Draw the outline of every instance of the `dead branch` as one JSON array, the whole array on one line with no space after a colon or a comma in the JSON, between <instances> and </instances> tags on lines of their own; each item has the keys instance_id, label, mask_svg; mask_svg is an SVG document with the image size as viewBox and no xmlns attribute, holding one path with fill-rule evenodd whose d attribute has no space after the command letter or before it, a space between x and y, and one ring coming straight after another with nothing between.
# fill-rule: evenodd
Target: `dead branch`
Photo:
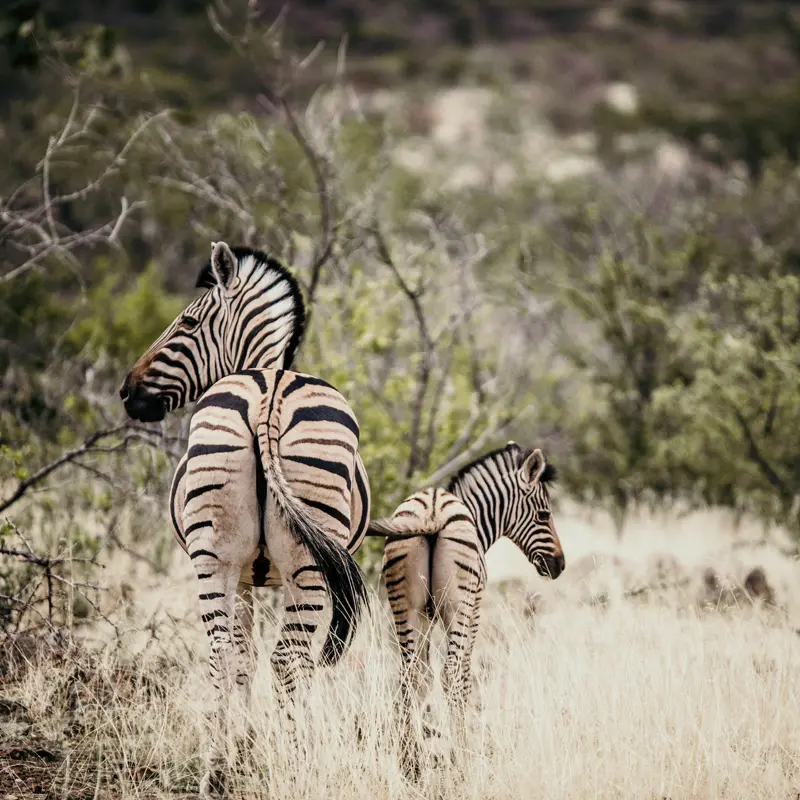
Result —
<instances>
[{"instance_id":1,"label":"dead branch","mask_svg":"<svg viewBox=\"0 0 800 800\"><path fill-rule=\"evenodd\" d=\"M415 317L420 338L421 356L417 370L415 391L411 404L410 452L404 478L408 481L423 464L422 420L425 398L429 387L434 359L434 344L431 338L429 328L421 299L424 294L424 290L421 276L416 288L412 289L402 276L394 260L380 228L377 224L372 232L375 239L379 259L390 269L399 287L410 303Z\"/></svg>"},{"instance_id":2,"label":"dead branch","mask_svg":"<svg viewBox=\"0 0 800 800\"><path fill-rule=\"evenodd\" d=\"M421 468L428 469L436 441L438 417L445 391L445 387L450 377L449 373L453 358L457 339L453 337L445 351L439 367L440 376L433 390L433 396L429 410L427 424L427 428Z\"/></svg>"},{"instance_id":3,"label":"dead branch","mask_svg":"<svg viewBox=\"0 0 800 800\"><path fill-rule=\"evenodd\" d=\"M4 595L3 598L17 607L18 626L25 614L34 608L41 580L45 580L46 586L47 617L36 611L50 629L54 629L53 614L55 609L54 590L55 584L60 584L78 593L90 605L97 615L116 630L116 626L107 618L94 600L86 593L105 591L105 587L67 577L56 571L62 565L72 566L80 563L97 565L94 558L83 558L71 556L59 557L47 557L37 554L16 526L6 519L5 524L21 542L24 549L15 548L0 543L0 556L13 558L38 568L42 571L42 579L31 588L30 583L25 587L28 592L28 599L21 604L17 595L12 596Z\"/></svg>"},{"instance_id":4,"label":"dead branch","mask_svg":"<svg viewBox=\"0 0 800 800\"><path fill-rule=\"evenodd\" d=\"M492 440L500 436L512 423L530 409L526 408L516 412L508 412L499 416L495 422L487 426L476 440L441 467L419 482L423 486L431 486L439 484L465 466L482 452Z\"/></svg>"},{"instance_id":5,"label":"dead branch","mask_svg":"<svg viewBox=\"0 0 800 800\"><path fill-rule=\"evenodd\" d=\"M169 112L162 112L142 120L119 150L112 154L98 176L78 189L63 193L54 192L52 170L55 160L66 150L91 139L99 108L90 109L81 126L76 125L80 94L76 91L72 107L61 132L49 139L44 156L37 167L40 203L32 208L20 204L21 197L36 181L25 181L7 198L0 198L0 241L5 240L22 255L24 261L0 277L0 283L11 281L38 266L46 257L56 254L74 267L79 266L74 254L77 248L105 243L115 245L123 226L132 212L141 206L140 202L130 202L124 195L120 200L120 211L113 219L95 227L76 232L59 222L55 213L56 209L69 203L84 200L97 191L125 164L128 154L150 126Z\"/></svg>"},{"instance_id":6,"label":"dead branch","mask_svg":"<svg viewBox=\"0 0 800 800\"><path fill-rule=\"evenodd\" d=\"M772 466L768 463L756 441L749 424L743 414L737 407L733 406L733 411L738 423L747 442L749 456L755 463L769 484L776 489L785 503L793 499L794 493Z\"/></svg>"},{"instance_id":7,"label":"dead branch","mask_svg":"<svg viewBox=\"0 0 800 800\"><path fill-rule=\"evenodd\" d=\"M140 442L152 447L157 447L177 459L184 453L181 447L170 447L168 442L180 442L176 437L155 437L152 431L145 427L127 421L92 433L78 446L67 451L29 477L19 481L13 492L5 499L0 502L0 513L4 512L17 502L32 488L43 481L54 472L67 464L71 464L98 477L112 485L116 485L110 477L95 467L82 462L80 458L86 455L113 454L125 451L131 442ZM122 432L126 434L115 444L108 446L100 443Z\"/></svg>"},{"instance_id":8,"label":"dead branch","mask_svg":"<svg viewBox=\"0 0 800 800\"><path fill-rule=\"evenodd\" d=\"M88 436L81 445L64 453L58 458L38 471L28 478L20 481L12 494L0 503L0 513L5 511L24 496L29 489L42 481L62 466L73 461L81 455L91 451L97 442L114 435L125 428L127 424L123 423L110 429L97 431Z\"/></svg>"},{"instance_id":9,"label":"dead branch","mask_svg":"<svg viewBox=\"0 0 800 800\"><path fill-rule=\"evenodd\" d=\"M308 132L304 130L292 106L290 95L296 83L298 74L309 66L322 49L321 42L304 58L290 65L282 53L280 30L283 13L253 42L255 13L249 14L244 34L236 36L222 22L214 7L209 6L208 15L215 32L245 60L259 77L263 91L258 98L259 104L266 110L281 117L287 130L301 150L312 174L319 208L319 229L311 265L311 276L307 288L307 304L309 316L312 310L323 267L330 257L336 243L338 227L335 223L334 200L327 174L328 164L321 153L312 144ZM263 57L271 50L276 59L270 60ZM340 49L338 76L341 71L343 55Z\"/></svg>"}]
</instances>

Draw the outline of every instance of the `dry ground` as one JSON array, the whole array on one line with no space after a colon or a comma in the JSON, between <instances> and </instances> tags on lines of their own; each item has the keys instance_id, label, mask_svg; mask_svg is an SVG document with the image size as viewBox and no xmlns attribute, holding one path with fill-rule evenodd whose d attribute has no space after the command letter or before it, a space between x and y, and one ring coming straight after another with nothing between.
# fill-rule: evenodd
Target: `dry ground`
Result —
<instances>
[{"instance_id":1,"label":"dry ground","mask_svg":"<svg viewBox=\"0 0 800 800\"><path fill-rule=\"evenodd\" d=\"M267 655L274 640L269 610L263 606L253 713L257 734L253 764L237 779L236 794L241 797L320 798L564 798L795 798L800 796L800 646L796 563L771 546L731 547L731 537L755 541L762 533L745 527L736 532L725 515L636 521L619 547L602 519L590 519L582 510L565 509L558 518L569 564L562 580L550 585L534 580L500 549L491 558L492 587L478 643L468 751L460 769L443 759L426 765L420 785L406 784L397 766L391 712L397 663L385 602L375 595L372 616L340 668L320 672L306 705L300 765L284 743L275 715ZM120 637L91 659L84 649L31 661L0 684L0 797L105 798L173 798L193 795L201 767L205 642L192 604L193 586L187 563L177 556L170 579L154 576L127 562L114 565L111 582L133 586L127 605L114 611ZM772 603L752 602L740 586L754 567L761 567L773 593ZM445 711L437 686L430 721L442 727ZM429 745L433 754L446 752L446 737ZM708 582L707 567L714 567L717 583Z\"/></svg>"}]
</instances>

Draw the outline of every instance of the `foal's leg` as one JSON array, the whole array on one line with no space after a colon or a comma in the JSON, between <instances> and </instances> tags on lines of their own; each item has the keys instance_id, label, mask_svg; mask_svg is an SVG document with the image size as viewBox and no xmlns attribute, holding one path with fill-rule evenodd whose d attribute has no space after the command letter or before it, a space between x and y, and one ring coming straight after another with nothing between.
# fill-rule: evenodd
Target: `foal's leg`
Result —
<instances>
[{"instance_id":1,"label":"foal's leg","mask_svg":"<svg viewBox=\"0 0 800 800\"><path fill-rule=\"evenodd\" d=\"M407 777L418 778L420 769L420 754L419 739L414 723L432 681L429 659L430 643L429 637L431 620L428 614L430 574L430 543L425 537L404 540L388 540L384 552L383 575L401 654L400 690L396 706L396 712L401 739L401 765Z\"/></svg>"},{"instance_id":2,"label":"foal's leg","mask_svg":"<svg viewBox=\"0 0 800 800\"><path fill-rule=\"evenodd\" d=\"M471 527L448 526L439 536L433 558L432 592L436 609L446 630L447 648L443 671L443 687L447 697L455 732L457 750L463 753L466 747L466 706L470 691L471 657L478 625L480 601L485 580L485 569L483 555L477 544L477 539Z\"/></svg>"},{"instance_id":3,"label":"foal's leg","mask_svg":"<svg viewBox=\"0 0 800 800\"><path fill-rule=\"evenodd\" d=\"M250 715L250 702L253 670L255 666L253 634L253 598L251 586L240 581L237 587L233 639L236 652L236 666L233 693L232 721L236 731L236 756L240 762L250 748L253 739Z\"/></svg>"}]
</instances>

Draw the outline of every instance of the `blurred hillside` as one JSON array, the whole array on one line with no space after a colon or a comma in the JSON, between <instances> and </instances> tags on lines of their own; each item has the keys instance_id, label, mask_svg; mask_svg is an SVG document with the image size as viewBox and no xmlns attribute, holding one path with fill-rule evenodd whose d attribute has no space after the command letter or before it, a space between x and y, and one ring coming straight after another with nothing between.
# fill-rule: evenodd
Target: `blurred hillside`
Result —
<instances>
[{"instance_id":1,"label":"blurred hillside","mask_svg":"<svg viewBox=\"0 0 800 800\"><path fill-rule=\"evenodd\" d=\"M322 40L327 48L302 81L307 92L331 75L339 43L346 39L349 79L360 89L420 82L440 86L463 82L491 84L501 75L540 85L546 112L560 132L573 132L589 126L605 137L646 127L664 128L716 160L742 159L756 172L765 158L780 150L796 157L797 73L800 38L797 2L701 2L625 0L614 2L554 2L550 0L505 0L489 4L467 1L370 3L365 0L285 3L257 0L247 4L252 17L271 22L283 11L285 41L298 52L308 52ZM170 5L143 0L108 3L92 0L66 4L51 0L14 0L0 15L6 52L0 70L0 96L6 103L21 93L42 92L42 83L23 79L19 71L35 67L46 54L75 52L74 44L91 40L95 50L115 57L115 67L133 81L138 75L149 104L175 103L186 109L251 107L260 85L209 27L204 0L184 0ZM596 103L599 85L628 82L646 99L635 118L622 117Z\"/></svg>"}]
</instances>

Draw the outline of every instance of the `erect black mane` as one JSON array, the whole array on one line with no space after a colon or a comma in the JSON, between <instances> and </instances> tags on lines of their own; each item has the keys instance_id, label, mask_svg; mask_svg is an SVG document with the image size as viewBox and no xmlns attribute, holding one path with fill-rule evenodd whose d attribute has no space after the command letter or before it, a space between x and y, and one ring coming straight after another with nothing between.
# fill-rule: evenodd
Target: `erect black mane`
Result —
<instances>
[{"instance_id":1,"label":"erect black mane","mask_svg":"<svg viewBox=\"0 0 800 800\"><path fill-rule=\"evenodd\" d=\"M252 257L263 269L267 269L281 276L286 282L295 307L295 326L285 352L283 367L290 370L303 338L306 326L306 311L304 301L300 287L296 279L285 265L262 251L242 246L231 247L232 252L239 263L248 257ZM199 288L212 289L217 284L209 258L199 272L195 286Z\"/></svg>"},{"instance_id":2,"label":"erect black mane","mask_svg":"<svg viewBox=\"0 0 800 800\"><path fill-rule=\"evenodd\" d=\"M446 491L452 491L459 482L477 467L488 462L501 459L510 460L510 464L516 467L522 464L527 457L533 452L533 448L524 448L515 443L509 443L503 447L494 450L479 457L465 466L449 480L446 487ZM557 468L548 461L543 472L540 482L544 484L548 483L553 484L557 479Z\"/></svg>"}]
</instances>

